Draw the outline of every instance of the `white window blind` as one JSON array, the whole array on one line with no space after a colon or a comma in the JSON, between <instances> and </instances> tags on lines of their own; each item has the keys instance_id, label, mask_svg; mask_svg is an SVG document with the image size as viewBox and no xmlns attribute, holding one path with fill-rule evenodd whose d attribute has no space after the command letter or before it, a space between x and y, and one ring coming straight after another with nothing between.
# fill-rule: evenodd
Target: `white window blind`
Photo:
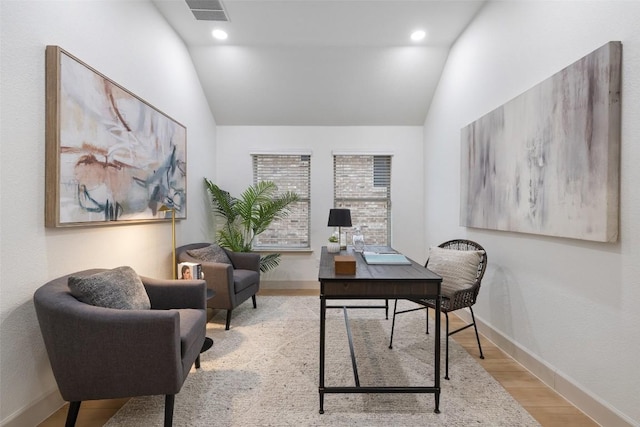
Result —
<instances>
[{"instance_id":1,"label":"white window blind","mask_svg":"<svg viewBox=\"0 0 640 427\"><path fill-rule=\"evenodd\" d=\"M353 227L360 226L363 232L366 245L390 245L391 239L390 233L391 229L391 155L380 155L334 154L334 207L350 209ZM352 229L347 229L347 243L351 242Z\"/></svg>"},{"instance_id":2,"label":"white window blind","mask_svg":"<svg viewBox=\"0 0 640 427\"><path fill-rule=\"evenodd\" d=\"M252 154L253 162L253 173L254 183L262 181L273 181L277 186L279 192L292 191L299 195L300 200L290 206L290 213L286 218L273 222L269 228L258 236L254 242L254 249L298 249L310 247L309 237L310 223L310 172L311 156L307 154Z\"/></svg>"}]
</instances>

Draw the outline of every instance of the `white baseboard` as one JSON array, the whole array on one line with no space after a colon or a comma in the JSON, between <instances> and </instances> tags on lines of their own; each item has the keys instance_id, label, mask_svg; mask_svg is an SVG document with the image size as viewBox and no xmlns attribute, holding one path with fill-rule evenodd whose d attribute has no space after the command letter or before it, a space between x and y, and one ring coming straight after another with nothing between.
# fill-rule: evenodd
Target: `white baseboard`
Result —
<instances>
[{"instance_id":1,"label":"white baseboard","mask_svg":"<svg viewBox=\"0 0 640 427\"><path fill-rule=\"evenodd\" d=\"M56 389L37 400L3 420L1 424L4 427L13 427L36 426L42 422L63 406L65 402L62 398L58 390Z\"/></svg>"},{"instance_id":2,"label":"white baseboard","mask_svg":"<svg viewBox=\"0 0 640 427\"><path fill-rule=\"evenodd\" d=\"M582 389L571 380L563 375L554 368L536 357L484 322L476 315L475 317L479 331L483 336L527 369L549 387L554 390L572 404L600 425L610 427L635 427L635 423L627 417ZM466 310L459 310L454 313L467 322L471 322L470 312Z\"/></svg>"}]
</instances>

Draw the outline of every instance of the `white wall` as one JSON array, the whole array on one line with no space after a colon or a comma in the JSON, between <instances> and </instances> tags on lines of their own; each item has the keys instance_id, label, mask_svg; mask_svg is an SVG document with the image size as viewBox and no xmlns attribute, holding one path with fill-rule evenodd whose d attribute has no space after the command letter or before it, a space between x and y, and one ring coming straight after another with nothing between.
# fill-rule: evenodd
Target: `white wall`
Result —
<instances>
[{"instance_id":1,"label":"white wall","mask_svg":"<svg viewBox=\"0 0 640 427\"><path fill-rule=\"evenodd\" d=\"M171 277L171 228L170 223L66 229L44 229L45 46L49 44L60 46L186 126L188 150L188 220L179 222L177 229L178 243L199 240L207 231L208 218L202 177L214 173L215 125L186 48L151 3L144 1L4 1L0 2L1 26L1 127L0 164L1 182L0 323L0 424L8 424L20 414L19 425L35 425L47 410L54 410L60 402L33 308L32 295L36 288L55 277L86 268L130 265L141 274L157 277Z\"/></svg>"},{"instance_id":2,"label":"white wall","mask_svg":"<svg viewBox=\"0 0 640 427\"><path fill-rule=\"evenodd\" d=\"M415 237L423 234L422 208L423 180L423 128L419 126L331 127L303 126L299 127L259 126L217 126L217 137L216 174L209 177L220 186L238 196L246 187L252 184L252 161L250 153L265 150L279 152L307 150L311 152L311 245L313 253L283 254L281 266L263 277L264 281L317 281L318 266L320 250L333 230L327 227L328 212L333 206L333 152L383 152L392 154L392 246L422 263L426 255L422 239Z\"/></svg>"},{"instance_id":3,"label":"white wall","mask_svg":"<svg viewBox=\"0 0 640 427\"><path fill-rule=\"evenodd\" d=\"M570 391L576 386L584 390L586 399L578 403L595 418L603 414L598 405L584 406L590 396L631 425L640 425L638 356L640 352L640 311L637 306L640 301L640 221L640 197L635 185L640 181L640 120L640 3L620 1L569 2L543 1L495 2L486 5L452 49L425 124L425 200L439 209L425 208L427 246L452 237L467 237L481 243L488 251L488 267L476 307L476 315L491 328L515 343L518 351L524 351L553 373L547 380L561 392ZM620 40L623 45L620 237L617 243L609 244L459 227L459 175L460 129L481 116L518 95L611 40Z\"/></svg>"},{"instance_id":4,"label":"white wall","mask_svg":"<svg viewBox=\"0 0 640 427\"><path fill-rule=\"evenodd\" d=\"M189 193L188 220L178 224L178 244L210 238L207 198L202 185L202 177L214 178L223 187L237 193L251 183L250 151L312 149L312 254L286 255L282 265L265 280L314 281L317 277L318 250L330 232L325 221L332 202L331 151L393 151L393 245L418 260L424 259L426 247L452 237L466 236L482 243L489 252L489 265L475 313L487 324L557 373L555 386L561 390L564 381L578 386L633 424L640 424L637 396L640 373L634 362L640 352L639 315L640 288L639 197L633 185L640 180L639 158L640 112L640 3L620 1L584 2L493 2L487 5L454 46L425 124L423 149L421 127L220 127L217 132L185 47L148 1L0 1L0 396L0 424L9 424L19 414L24 425L35 425L46 406L55 407L55 386L31 302L34 290L49 279L84 268L130 265L143 274L167 278L170 274L170 225L164 224L71 229L44 229L44 47L56 43L188 127ZM464 228L458 226L460 128L514 97L610 40L623 42L623 92L620 242L608 244Z\"/></svg>"}]
</instances>

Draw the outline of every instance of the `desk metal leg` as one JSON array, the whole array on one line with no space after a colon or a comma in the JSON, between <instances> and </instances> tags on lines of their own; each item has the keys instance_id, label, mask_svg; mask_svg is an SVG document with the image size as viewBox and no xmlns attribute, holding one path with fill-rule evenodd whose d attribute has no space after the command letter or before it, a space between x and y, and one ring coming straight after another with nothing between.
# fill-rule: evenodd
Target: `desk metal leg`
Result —
<instances>
[{"instance_id":1,"label":"desk metal leg","mask_svg":"<svg viewBox=\"0 0 640 427\"><path fill-rule=\"evenodd\" d=\"M393 387L385 386L361 387L358 375L354 349L347 311L348 308L362 308L362 306L339 306L327 305L326 297L322 293L320 299L321 303L320 308L320 343L319 366L319 400L320 406L319 413L324 414L324 397L325 393L434 393L435 405L434 413L440 414L439 404L440 400L440 379L441 347L440 343L441 335L440 329L441 325L441 301L440 296L436 297L436 328L434 348L434 383L433 387L429 386L397 386ZM343 309L353 370L354 371L355 387L325 387L325 358L326 312L327 308L339 308Z\"/></svg>"},{"instance_id":2,"label":"desk metal leg","mask_svg":"<svg viewBox=\"0 0 640 427\"><path fill-rule=\"evenodd\" d=\"M319 413L322 414L324 413L323 404L324 406L324 399L325 383L324 379L325 365L325 334L326 312L326 300L322 294L320 297L320 338L319 371L319 402L320 406Z\"/></svg>"},{"instance_id":3,"label":"desk metal leg","mask_svg":"<svg viewBox=\"0 0 640 427\"><path fill-rule=\"evenodd\" d=\"M351 358L355 384L356 387L360 387L359 376L358 377L357 365L354 346L347 311L347 307L343 307L345 323L346 328Z\"/></svg>"}]
</instances>

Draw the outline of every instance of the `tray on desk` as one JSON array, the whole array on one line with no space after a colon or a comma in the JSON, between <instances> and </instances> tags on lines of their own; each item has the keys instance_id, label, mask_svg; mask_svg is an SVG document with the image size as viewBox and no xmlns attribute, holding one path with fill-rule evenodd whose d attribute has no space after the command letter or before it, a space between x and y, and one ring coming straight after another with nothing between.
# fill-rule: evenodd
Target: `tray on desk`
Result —
<instances>
[{"instance_id":1,"label":"tray on desk","mask_svg":"<svg viewBox=\"0 0 640 427\"><path fill-rule=\"evenodd\" d=\"M411 261L403 255L398 253L388 253L366 252L366 251L362 253L363 258L367 264L378 265L410 265Z\"/></svg>"}]
</instances>

